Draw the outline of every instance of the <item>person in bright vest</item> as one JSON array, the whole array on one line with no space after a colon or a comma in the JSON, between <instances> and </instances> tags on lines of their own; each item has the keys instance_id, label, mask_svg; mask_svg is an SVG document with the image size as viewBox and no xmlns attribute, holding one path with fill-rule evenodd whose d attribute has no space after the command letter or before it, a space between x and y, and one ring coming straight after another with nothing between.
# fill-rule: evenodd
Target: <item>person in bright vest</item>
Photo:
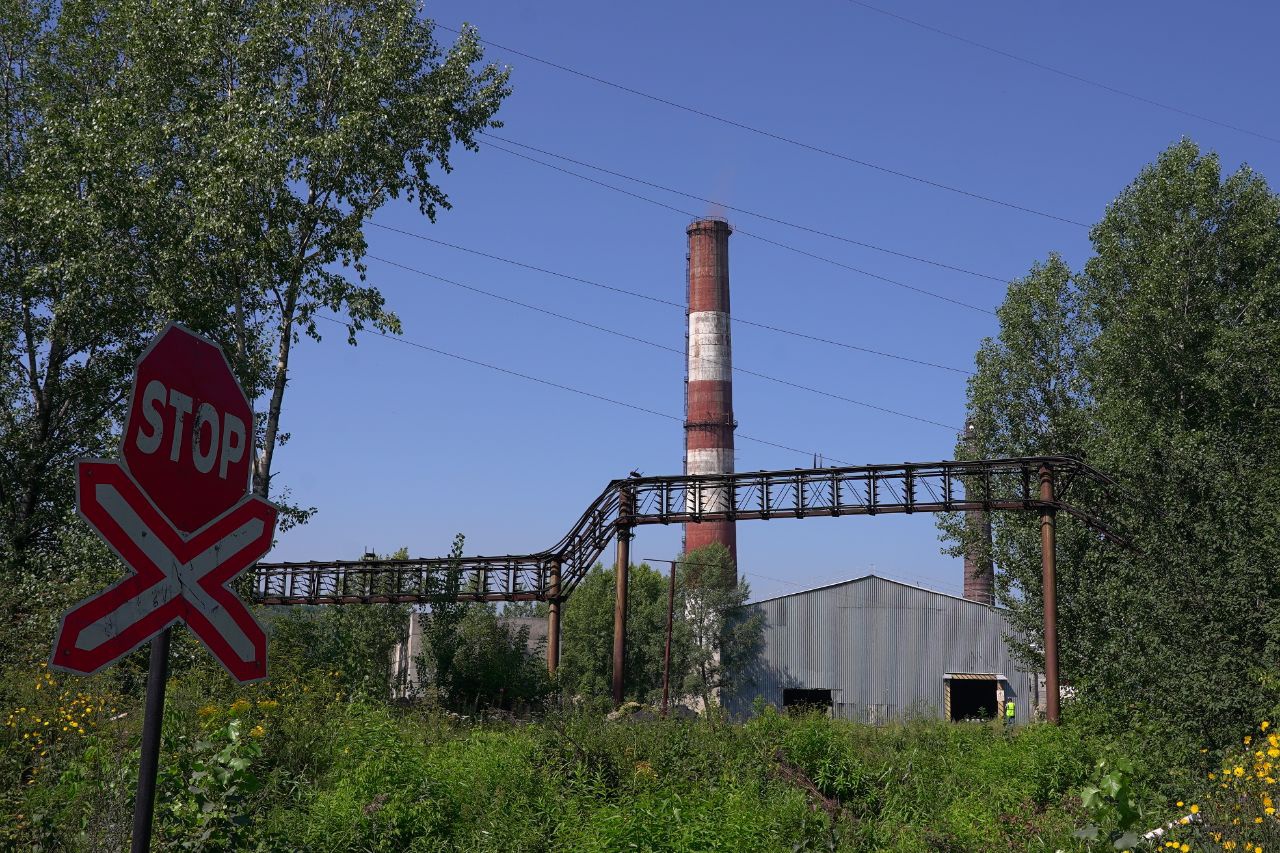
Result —
<instances>
[{"instance_id":1,"label":"person in bright vest","mask_svg":"<svg viewBox=\"0 0 1280 853\"><path fill-rule=\"evenodd\" d=\"M1005 723L1007 725L1012 725L1015 717L1015 701L1009 700L1005 702L1004 711Z\"/></svg>"}]
</instances>

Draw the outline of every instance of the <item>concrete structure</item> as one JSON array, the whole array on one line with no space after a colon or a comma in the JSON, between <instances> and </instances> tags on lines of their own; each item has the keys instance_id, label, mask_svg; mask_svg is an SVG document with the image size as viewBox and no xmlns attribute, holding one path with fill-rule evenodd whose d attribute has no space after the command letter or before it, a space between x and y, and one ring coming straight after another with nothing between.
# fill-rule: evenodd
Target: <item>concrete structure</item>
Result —
<instances>
[{"instance_id":1,"label":"concrete structure","mask_svg":"<svg viewBox=\"0 0 1280 853\"><path fill-rule=\"evenodd\" d=\"M870 575L865 577L749 604L766 618L764 649L750 673L751 683L722 698L730 712L748 714L757 698L778 707L801 704L829 707L833 716L877 723L917 716L961 719L993 714L1010 698L1016 703L1015 722L1032 721L1044 695L1043 680L1014 661L1004 635L1010 630L1001 610L953 596Z\"/></svg>"},{"instance_id":2,"label":"concrete structure","mask_svg":"<svg viewBox=\"0 0 1280 853\"><path fill-rule=\"evenodd\" d=\"M734 422L732 398L732 368L728 258L728 239L733 230L725 220L705 217L688 225L688 325L685 434L686 438L685 469L688 474L713 474L732 473L734 469ZM684 525L684 549L688 551L716 542L724 544L736 558L736 527L732 520ZM726 490L712 487L702 492L703 509L728 509L732 498Z\"/></svg>"}]
</instances>

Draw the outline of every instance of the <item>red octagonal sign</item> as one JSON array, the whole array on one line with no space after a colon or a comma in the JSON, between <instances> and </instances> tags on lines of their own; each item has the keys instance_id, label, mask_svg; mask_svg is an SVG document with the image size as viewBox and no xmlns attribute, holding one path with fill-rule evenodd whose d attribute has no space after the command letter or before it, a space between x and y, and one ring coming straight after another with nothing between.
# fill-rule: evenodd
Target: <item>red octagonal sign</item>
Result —
<instances>
[{"instance_id":1,"label":"red octagonal sign","mask_svg":"<svg viewBox=\"0 0 1280 853\"><path fill-rule=\"evenodd\" d=\"M248 489L253 423L251 406L241 390L221 349L210 341L171 324L155 340L139 360L123 438L123 455L131 475L179 532L193 533L235 505Z\"/></svg>"}]
</instances>

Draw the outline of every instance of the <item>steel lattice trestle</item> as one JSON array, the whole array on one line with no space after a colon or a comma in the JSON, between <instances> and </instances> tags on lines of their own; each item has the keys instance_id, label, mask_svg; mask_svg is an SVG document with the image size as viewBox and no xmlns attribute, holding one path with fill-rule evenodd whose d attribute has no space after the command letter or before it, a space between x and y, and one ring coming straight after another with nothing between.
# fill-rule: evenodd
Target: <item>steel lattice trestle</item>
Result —
<instances>
[{"instance_id":1,"label":"steel lattice trestle","mask_svg":"<svg viewBox=\"0 0 1280 853\"><path fill-rule=\"evenodd\" d=\"M1021 458L746 472L728 475L688 475L633 478L611 482L560 542L550 549L532 554L483 557L260 563L256 569L255 601L267 604L427 603L437 598L447 575L457 574L457 599L490 601L563 600L598 560L619 529L652 524L679 524L712 521L977 510L1000 511L1066 512L1115 543L1128 544L1105 525L1100 512L1116 484L1109 478L1074 457L1029 457ZM1041 468L1047 468L1052 480L1052 501L1041 500ZM630 511L619 512L625 494Z\"/></svg>"}]
</instances>

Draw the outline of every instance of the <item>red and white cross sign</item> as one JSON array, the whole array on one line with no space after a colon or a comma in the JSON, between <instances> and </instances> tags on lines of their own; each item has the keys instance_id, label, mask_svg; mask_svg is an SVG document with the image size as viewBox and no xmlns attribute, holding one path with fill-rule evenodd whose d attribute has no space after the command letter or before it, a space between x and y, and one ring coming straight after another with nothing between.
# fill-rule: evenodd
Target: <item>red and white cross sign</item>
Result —
<instances>
[{"instance_id":1,"label":"red and white cross sign","mask_svg":"<svg viewBox=\"0 0 1280 853\"><path fill-rule=\"evenodd\" d=\"M134 572L65 613L50 663L55 668L82 674L95 673L152 638L177 620L184 621L234 677L246 682L266 677L266 634L228 584L270 550L278 510L268 501L248 495L249 457L252 438L252 412L219 346L173 323L163 330L139 359L122 442L122 460L81 460L77 465L77 507L80 514Z\"/></svg>"}]
</instances>

